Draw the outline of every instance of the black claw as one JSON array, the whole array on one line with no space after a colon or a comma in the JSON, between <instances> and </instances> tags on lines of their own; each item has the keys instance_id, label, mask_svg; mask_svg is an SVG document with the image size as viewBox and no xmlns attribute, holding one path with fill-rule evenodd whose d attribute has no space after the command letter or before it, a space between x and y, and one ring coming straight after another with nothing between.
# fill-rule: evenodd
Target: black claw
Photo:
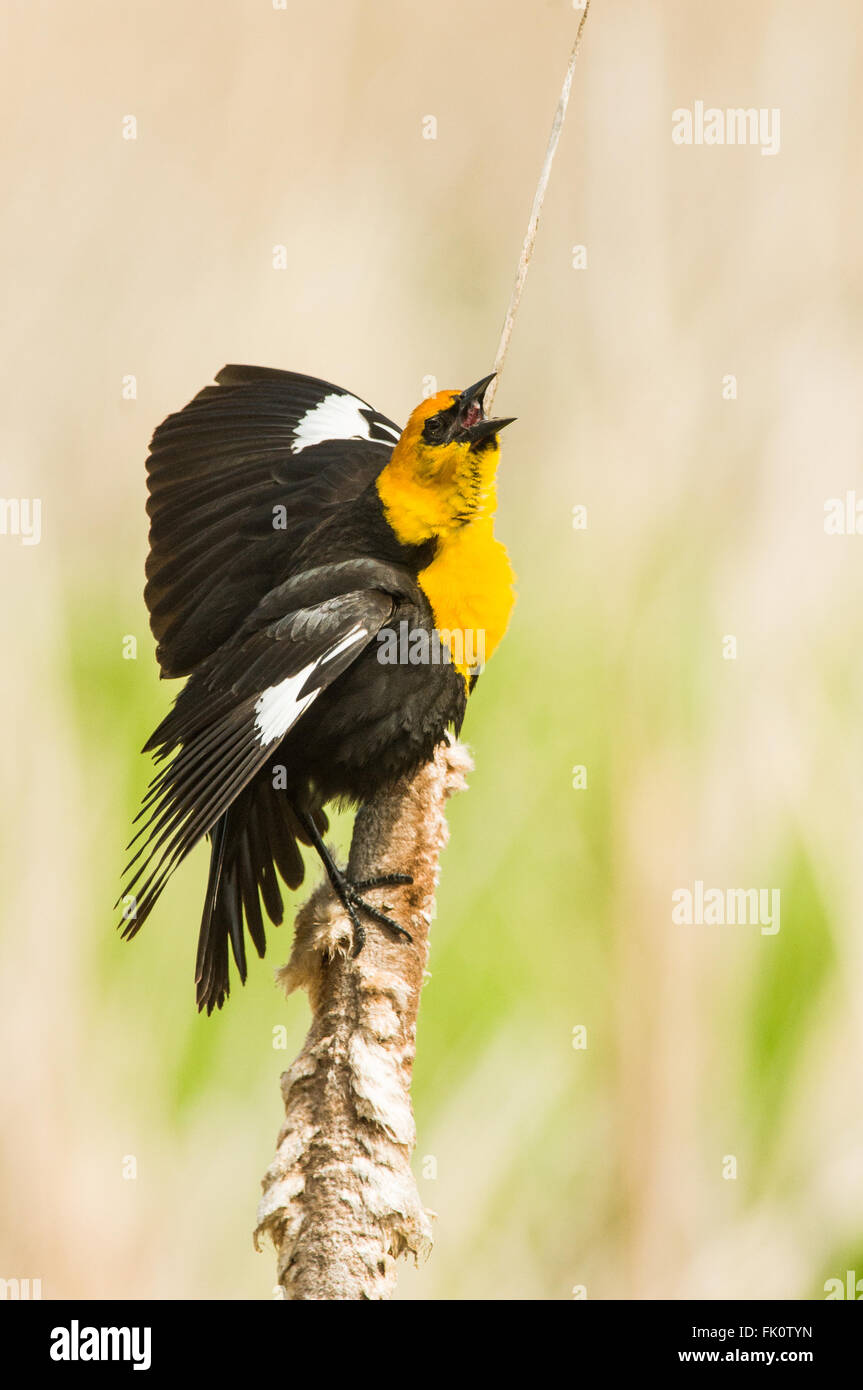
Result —
<instances>
[{"instance_id":1,"label":"black claw","mask_svg":"<svg viewBox=\"0 0 863 1390\"><path fill-rule=\"evenodd\" d=\"M356 913L351 907L347 907L348 912L354 929L354 939L353 948L351 954L352 958L356 958L362 950L366 939L366 932Z\"/></svg>"},{"instance_id":2,"label":"black claw","mask_svg":"<svg viewBox=\"0 0 863 1390\"><path fill-rule=\"evenodd\" d=\"M411 934L392 918L360 897L354 897L353 902L354 906L364 912L373 920L410 942L413 940Z\"/></svg>"},{"instance_id":3,"label":"black claw","mask_svg":"<svg viewBox=\"0 0 863 1390\"><path fill-rule=\"evenodd\" d=\"M342 901L354 928L354 948L351 956L356 957L362 949L366 938L365 930L357 915L362 911L368 918L409 942L413 941L412 935L395 920L361 896L362 892L379 887L404 886L413 882L412 876L403 874L391 874L352 883L343 876L338 884L333 883Z\"/></svg>"},{"instance_id":4,"label":"black claw","mask_svg":"<svg viewBox=\"0 0 863 1390\"><path fill-rule=\"evenodd\" d=\"M349 891L346 882L332 884L337 892L352 925L353 931L353 948L350 955L354 958L359 954L365 944L366 936L365 929L360 921L356 910L354 897Z\"/></svg>"},{"instance_id":5,"label":"black claw","mask_svg":"<svg viewBox=\"0 0 863 1390\"><path fill-rule=\"evenodd\" d=\"M354 936L353 958L357 956L365 944L366 934L357 912L361 911L373 920L409 942L413 940L411 934L398 923L362 898L361 892L375 888L405 886L413 883L412 876L405 874L391 874L379 876L353 884L338 867L323 840L313 817L299 806L293 805L293 811L321 859L332 886L347 912L353 928Z\"/></svg>"}]
</instances>

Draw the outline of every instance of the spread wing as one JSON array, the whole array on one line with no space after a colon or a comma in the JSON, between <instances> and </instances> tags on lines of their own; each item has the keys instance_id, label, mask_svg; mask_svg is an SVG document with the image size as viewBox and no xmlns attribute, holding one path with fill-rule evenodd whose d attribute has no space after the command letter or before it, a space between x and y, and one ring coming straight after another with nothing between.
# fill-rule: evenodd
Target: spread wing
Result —
<instances>
[{"instance_id":1,"label":"spread wing","mask_svg":"<svg viewBox=\"0 0 863 1390\"><path fill-rule=\"evenodd\" d=\"M162 760L173 755L151 784L138 818L147 817L131 845L142 841L126 871L131 874L121 896L135 899L135 910L123 933L132 937L146 919L174 868L214 825L276 750L280 741L324 690L357 658L391 616L396 601L387 589L390 567L380 566L380 588L344 588L351 575L331 576L332 597L321 599L308 598L326 581L322 571L312 571L304 592L304 576L298 576L267 597L258 620L246 633L222 649L207 670L192 677L147 745ZM359 562L367 571L375 568L372 562ZM345 572L349 565L324 567Z\"/></svg>"},{"instance_id":2,"label":"spread wing","mask_svg":"<svg viewBox=\"0 0 863 1390\"><path fill-rule=\"evenodd\" d=\"M235 633L260 600L282 580L294 549L331 509L358 497L383 467L401 429L350 392L319 379L273 369L229 365L182 410L169 416L154 432L147 464L149 496L150 543L145 594L163 676L187 675Z\"/></svg>"}]
</instances>

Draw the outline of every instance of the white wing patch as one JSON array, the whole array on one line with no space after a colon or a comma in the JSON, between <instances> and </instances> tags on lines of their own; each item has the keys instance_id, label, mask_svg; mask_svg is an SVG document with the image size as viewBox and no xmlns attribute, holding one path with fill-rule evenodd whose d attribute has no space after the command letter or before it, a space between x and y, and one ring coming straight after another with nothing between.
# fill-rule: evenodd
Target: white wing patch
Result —
<instances>
[{"instance_id":1,"label":"white wing patch","mask_svg":"<svg viewBox=\"0 0 863 1390\"><path fill-rule=\"evenodd\" d=\"M310 446L336 439L360 438L379 443L385 441L372 439L369 420L360 412L370 410L366 404L352 395L333 392L328 395L301 417L295 429L291 449L296 454ZM378 420L377 428L392 436L394 442L400 438L400 432Z\"/></svg>"},{"instance_id":2,"label":"white wing patch","mask_svg":"<svg viewBox=\"0 0 863 1390\"><path fill-rule=\"evenodd\" d=\"M255 705L255 724L260 744L265 747L275 740L283 738L321 691L318 687L300 697L300 692L314 671L369 635L368 630L358 625L323 655L318 661L310 663L298 673L267 689L262 693Z\"/></svg>"},{"instance_id":3,"label":"white wing patch","mask_svg":"<svg viewBox=\"0 0 863 1390\"><path fill-rule=\"evenodd\" d=\"M318 694L318 690L311 691L299 700L299 692L315 668L317 663L312 663L298 673L267 689L262 693L255 706L255 723L260 743L264 746L283 737Z\"/></svg>"}]
</instances>

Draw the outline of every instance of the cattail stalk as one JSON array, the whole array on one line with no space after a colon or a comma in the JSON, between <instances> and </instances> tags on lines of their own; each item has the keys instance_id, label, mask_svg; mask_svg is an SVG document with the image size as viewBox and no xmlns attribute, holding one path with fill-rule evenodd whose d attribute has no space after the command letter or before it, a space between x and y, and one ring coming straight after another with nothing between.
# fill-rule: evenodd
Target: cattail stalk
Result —
<instances>
[{"instance_id":1,"label":"cattail stalk","mask_svg":"<svg viewBox=\"0 0 863 1390\"><path fill-rule=\"evenodd\" d=\"M401 1254L424 1255L432 1246L431 1215L424 1210L410 1165L416 1135L410 1093L419 1000L426 967L440 853L448 837L444 806L451 793L463 788L472 763L464 746L448 740L421 772L368 802L357 814L348 866L349 879L356 881L381 874L410 872L412 886L373 890L368 895L411 931L413 943L397 939L370 923L366 944L357 958L351 958L352 925L328 884L322 884L298 913L291 961L278 973L286 991L307 990L312 1008L312 1023L300 1056L282 1078L285 1118L275 1158L264 1179L255 1240L268 1235L277 1250L277 1276L285 1298L297 1300L389 1299L395 1287L395 1262Z\"/></svg>"}]
</instances>

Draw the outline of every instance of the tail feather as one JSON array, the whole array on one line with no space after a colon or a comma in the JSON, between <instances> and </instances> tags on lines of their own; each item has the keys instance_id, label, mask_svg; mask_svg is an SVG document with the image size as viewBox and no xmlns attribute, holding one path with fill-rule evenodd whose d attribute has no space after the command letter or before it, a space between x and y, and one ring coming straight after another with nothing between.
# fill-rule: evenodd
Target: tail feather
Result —
<instances>
[{"instance_id":1,"label":"tail feather","mask_svg":"<svg viewBox=\"0 0 863 1390\"><path fill-rule=\"evenodd\" d=\"M215 904L222 884L222 873L228 827L228 813L216 823L211 836L211 854L209 874L199 938L196 965L196 982L199 1004L202 996L208 997L215 979L227 974L227 936L219 942L211 931Z\"/></svg>"},{"instance_id":2,"label":"tail feather","mask_svg":"<svg viewBox=\"0 0 863 1390\"><path fill-rule=\"evenodd\" d=\"M267 946L262 905L270 922L278 926L283 921L284 908L276 870L290 889L302 884L304 867L297 840L306 841L285 794L272 788L269 778L251 784L221 818L212 831L210 871L199 936L196 966L196 991L198 1008L209 1013L222 1007L229 994L229 941L241 984L245 982L247 971L244 925L259 956L263 957ZM321 810L314 818L322 834L327 829L327 818Z\"/></svg>"}]
</instances>

